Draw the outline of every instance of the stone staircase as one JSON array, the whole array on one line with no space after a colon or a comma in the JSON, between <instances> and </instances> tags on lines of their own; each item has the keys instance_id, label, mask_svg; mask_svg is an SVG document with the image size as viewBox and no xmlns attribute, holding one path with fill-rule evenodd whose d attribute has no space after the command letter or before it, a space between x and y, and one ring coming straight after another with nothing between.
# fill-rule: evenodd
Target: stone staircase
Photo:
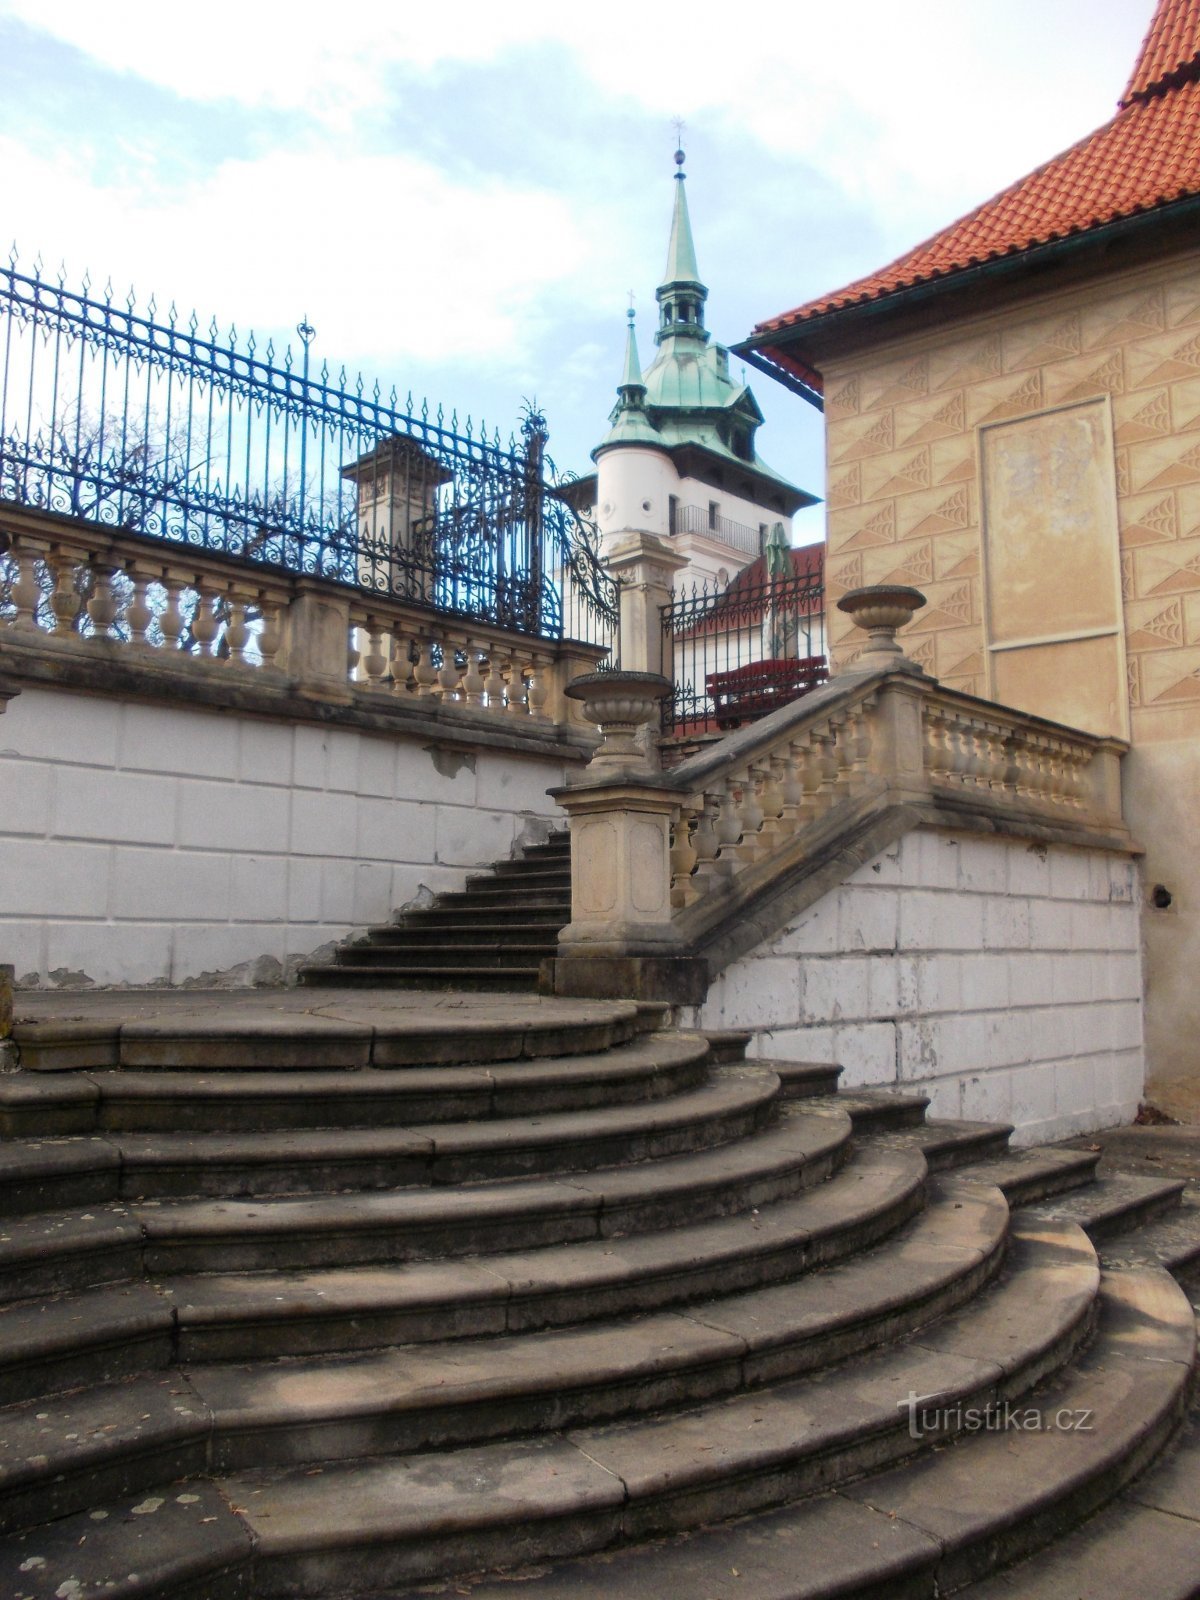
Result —
<instances>
[{"instance_id":1,"label":"stone staircase","mask_svg":"<svg viewBox=\"0 0 1200 1600\"><path fill-rule=\"evenodd\" d=\"M1200 1426L1190 1413L1195 1311L1178 1282L1200 1265L1200 1220L1180 1181L1100 1175L1090 1150L1009 1150L1004 1127L929 1122L923 1097L837 1089L837 1068L744 1060L745 1036L671 1032L657 1007L506 996L391 995L310 989L276 997L85 996L74 1013L18 1006L19 1069L0 1077L4 1219L0 1232L0 1592L16 1600L305 1596L342 1600L469 1594L476 1600L815 1600L815 1596L1068 1595L1159 1600L1195 1593L1200 1567Z\"/></svg>"},{"instance_id":2,"label":"stone staircase","mask_svg":"<svg viewBox=\"0 0 1200 1600\"><path fill-rule=\"evenodd\" d=\"M364 937L340 944L331 963L310 963L299 971L303 984L535 991L542 960L555 956L558 931L571 920L570 837L565 830L553 833L545 843L525 847L520 857L496 862L484 872L471 875L461 892L439 894L429 906L398 913L393 922L371 927Z\"/></svg>"}]
</instances>

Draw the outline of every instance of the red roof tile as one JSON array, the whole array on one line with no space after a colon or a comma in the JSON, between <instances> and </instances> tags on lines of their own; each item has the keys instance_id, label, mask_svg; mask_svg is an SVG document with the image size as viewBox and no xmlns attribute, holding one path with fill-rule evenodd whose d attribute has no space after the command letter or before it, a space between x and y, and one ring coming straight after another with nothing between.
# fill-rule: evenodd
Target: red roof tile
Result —
<instances>
[{"instance_id":1,"label":"red roof tile","mask_svg":"<svg viewBox=\"0 0 1200 1600\"><path fill-rule=\"evenodd\" d=\"M1186 74L1193 75L1200 64L1200 9L1194 0L1160 0L1129 81L1120 101L1121 107L1177 83Z\"/></svg>"},{"instance_id":2,"label":"red roof tile","mask_svg":"<svg viewBox=\"0 0 1200 1600\"><path fill-rule=\"evenodd\" d=\"M908 288L1104 225L1200 193L1200 0L1160 0L1121 109L1108 123L881 270L756 326L755 335L786 329L835 310L881 299Z\"/></svg>"}]
</instances>

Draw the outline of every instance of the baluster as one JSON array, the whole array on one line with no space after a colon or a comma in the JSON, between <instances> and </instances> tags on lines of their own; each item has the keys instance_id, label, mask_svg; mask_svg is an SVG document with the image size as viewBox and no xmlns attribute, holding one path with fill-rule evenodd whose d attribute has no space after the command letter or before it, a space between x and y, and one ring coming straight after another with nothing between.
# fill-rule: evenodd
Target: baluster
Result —
<instances>
[{"instance_id":1,"label":"baluster","mask_svg":"<svg viewBox=\"0 0 1200 1600\"><path fill-rule=\"evenodd\" d=\"M549 722L544 710L547 697L547 692L544 681L544 672L547 664L544 658L535 655L530 659L527 669L527 690L526 694L528 713L531 720L541 723Z\"/></svg>"},{"instance_id":2,"label":"baluster","mask_svg":"<svg viewBox=\"0 0 1200 1600\"><path fill-rule=\"evenodd\" d=\"M852 787L858 790L866 784L870 774L870 759L872 743L872 730L870 713L875 705L874 697L870 696L855 706L849 714L852 779Z\"/></svg>"},{"instance_id":3,"label":"baluster","mask_svg":"<svg viewBox=\"0 0 1200 1600\"><path fill-rule=\"evenodd\" d=\"M244 661L244 652L251 636L246 616L247 604L231 590L229 602L229 614L225 630L225 641L228 648L227 664L240 666Z\"/></svg>"},{"instance_id":4,"label":"baluster","mask_svg":"<svg viewBox=\"0 0 1200 1600\"><path fill-rule=\"evenodd\" d=\"M732 848L739 861L747 865L755 860L759 852L759 832L764 820L756 792L756 785L752 772L748 771L743 774L735 775L731 780L737 799L741 835L740 842Z\"/></svg>"},{"instance_id":5,"label":"baluster","mask_svg":"<svg viewBox=\"0 0 1200 1600\"><path fill-rule=\"evenodd\" d=\"M696 888L692 880L692 875L698 859L692 838L692 827L697 815L695 805L685 802L671 830L670 866L671 872L671 905L678 910L696 898Z\"/></svg>"},{"instance_id":6,"label":"baluster","mask_svg":"<svg viewBox=\"0 0 1200 1600\"><path fill-rule=\"evenodd\" d=\"M377 618L368 614L366 621L367 650L361 662L366 679L366 686L372 690L382 689L388 663L388 655L384 645L385 632Z\"/></svg>"},{"instance_id":7,"label":"baluster","mask_svg":"<svg viewBox=\"0 0 1200 1600\"><path fill-rule=\"evenodd\" d=\"M453 704L459 700L459 683L462 673L457 663L455 646L448 637L443 636L441 648L442 664L437 676L437 690L443 704Z\"/></svg>"},{"instance_id":8,"label":"baluster","mask_svg":"<svg viewBox=\"0 0 1200 1600\"><path fill-rule=\"evenodd\" d=\"M130 631L130 642L139 649L150 649L151 645L148 635L154 614L149 599L149 589L153 580L137 571L135 563L131 562L126 568L133 584L133 591L126 609L125 619Z\"/></svg>"},{"instance_id":9,"label":"baluster","mask_svg":"<svg viewBox=\"0 0 1200 1600\"><path fill-rule=\"evenodd\" d=\"M433 664L433 642L431 638L425 637L418 641L419 655L414 669L415 691L417 697L424 700L433 698L438 684L438 670Z\"/></svg>"},{"instance_id":10,"label":"baluster","mask_svg":"<svg viewBox=\"0 0 1200 1600\"><path fill-rule=\"evenodd\" d=\"M812 737L816 753L816 764L819 777L819 785L814 795L817 816L822 816L834 803L838 763L834 748L834 741L831 729L827 726L813 731Z\"/></svg>"},{"instance_id":11,"label":"baluster","mask_svg":"<svg viewBox=\"0 0 1200 1600\"><path fill-rule=\"evenodd\" d=\"M800 747L799 763L804 795L802 809L802 818L804 825L814 821L820 814L820 798L821 774L820 751L810 730Z\"/></svg>"},{"instance_id":12,"label":"baluster","mask_svg":"<svg viewBox=\"0 0 1200 1600\"><path fill-rule=\"evenodd\" d=\"M720 843L721 854L731 866L731 859L742 838L743 831L741 811L742 790L737 779L727 778L719 794L719 807L717 821L717 832Z\"/></svg>"},{"instance_id":13,"label":"baluster","mask_svg":"<svg viewBox=\"0 0 1200 1600\"><path fill-rule=\"evenodd\" d=\"M721 867L718 859L721 846L718 824L723 796L720 791L707 791L700 797L700 805L692 838L692 845L697 859L694 876L698 895L710 879L721 875Z\"/></svg>"},{"instance_id":14,"label":"baluster","mask_svg":"<svg viewBox=\"0 0 1200 1600\"><path fill-rule=\"evenodd\" d=\"M776 768L781 797L781 820L785 834L792 835L801 827L804 804L803 773L801 763L802 746L793 740L771 758Z\"/></svg>"},{"instance_id":15,"label":"baluster","mask_svg":"<svg viewBox=\"0 0 1200 1600\"><path fill-rule=\"evenodd\" d=\"M16 609L13 625L26 629L34 629L38 627L37 615L42 596L42 591L37 576L37 554L31 547L22 546L17 556L17 577L9 593Z\"/></svg>"},{"instance_id":16,"label":"baluster","mask_svg":"<svg viewBox=\"0 0 1200 1600\"><path fill-rule=\"evenodd\" d=\"M80 604L80 598L74 583L77 564L71 557L56 553L51 557L50 564L54 585L50 598L51 609L55 618L54 633L60 635L71 633Z\"/></svg>"},{"instance_id":17,"label":"baluster","mask_svg":"<svg viewBox=\"0 0 1200 1600\"><path fill-rule=\"evenodd\" d=\"M778 850L782 834L780 820L783 808L783 795L774 763L769 755L753 764L751 769L755 780L756 797L765 818L760 832L760 854L765 856Z\"/></svg>"},{"instance_id":18,"label":"baluster","mask_svg":"<svg viewBox=\"0 0 1200 1600\"><path fill-rule=\"evenodd\" d=\"M269 602L260 594L260 609L262 616L262 624L258 637L258 647L264 667L273 668L282 643L283 630L280 605Z\"/></svg>"},{"instance_id":19,"label":"baluster","mask_svg":"<svg viewBox=\"0 0 1200 1600\"><path fill-rule=\"evenodd\" d=\"M487 659L487 674L485 678L485 687L488 710L502 714L505 704L505 685L501 661L498 649L493 645Z\"/></svg>"},{"instance_id":20,"label":"baluster","mask_svg":"<svg viewBox=\"0 0 1200 1600\"><path fill-rule=\"evenodd\" d=\"M163 569L161 581L167 593L168 603L158 618L165 651L176 652L180 649L182 636L187 625L183 612L182 599L185 584L183 580L171 574L169 569Z\"/></svg>"},{"instance_id":21,"label":"baluster","mask_svg":"<svg viewBox=\"0 0 1200 1600\"><path fill-rule=\"evenodd\" d=\"M100 639L107 638L110 630L118 617L120 609L118 598L113 586L116 569L112 565L93 562L92 567L94 589L86 604L86 609L93 626L93 637Z\"/></svg>"},{"instance_id":22,"label":"baluster","mask_svg":"<svg viewBox=\"0 0 1200 1600\"><path fill-rule=\"evenodd\" d=\"M474 708L483 708L485 704L486 681L481 670L481 660L486 659L486 649L479 642L468 640L465 648L466 664L461 683L461 688L464 705Z\"/></svg>"},{"instance_id":23,"label":"baluster","mask_svg":"<svg viewBox=\"0 0 1200 1600\"><path fill-rule=\"evenodd\" d=\"M1049 762L1049 798L1052 804L1060 807L1066 803L1064 776L1063 746L1059 740L1047 740Z\"/></svg>"},{"instance_id":24,"label":"baluster","mask_svg":"<svg viewBox=\"0 0 1200 1600\"><path fill-rule=\"evenodd\" d=\"M508 715L523 718L529 716L525 696L524 668L515 655L509 658L507 680L507 701L506 710Z\"/></svg>"},{"instance_id":25,"label":"baluster","mask_svg":"<svg viewBox=\"0 0 1200 1600\"><path fill-rule=\"evenodd\" d=\"M410 657L409 639L402 631L400 622L394 622L391 631L391 644L390 667L392 682L392 693L405 696L416 691L413 676L413 663Z\"/></svg>"},{"instance_id":26,"label":"baluster","mask_svg":"<svg viewBox=\"0 0 1200 1600\"><path fill-rule=\"evenodd\" d=\"M218 631L218 621L214 608L214 597L206 589L203 577L197 574L193 580L197 595L191 623L191 633L201 656L211 656Z\"/></svg>"}]
</instances>

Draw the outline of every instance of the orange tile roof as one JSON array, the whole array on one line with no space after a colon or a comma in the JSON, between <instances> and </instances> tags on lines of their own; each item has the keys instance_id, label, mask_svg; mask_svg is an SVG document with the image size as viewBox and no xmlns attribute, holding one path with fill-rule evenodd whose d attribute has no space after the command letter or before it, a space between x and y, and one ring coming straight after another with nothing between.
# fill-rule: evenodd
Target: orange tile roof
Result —
<instances>
[{"instance_id":1,"label":"orange tile roof","mask_svg":"<svg viewBox=\"0 0 1200 1600\"><path fill-rule=\"evenodd\" d=\"M1163 90L1177 82L1200 62L1200 9L1194 0L1160 0L1129 81L1119 103L1122 109L1134 100Z\"/></svg>"},{"instance_id":2,"label":"orange tile roof","mask_svg":"<svg viewBox=\"0 0 1200 1600\"><path fill-rule=\"evenodd\" d=\"M1120 110L1111 121L881 270L756 326L755 336L787 329L836 310L879 300L897 292L1110 223L1200 193L1200 0L1160 0ZM761 341L777 360L782 354Z\"/></svg>"}]
</instances>

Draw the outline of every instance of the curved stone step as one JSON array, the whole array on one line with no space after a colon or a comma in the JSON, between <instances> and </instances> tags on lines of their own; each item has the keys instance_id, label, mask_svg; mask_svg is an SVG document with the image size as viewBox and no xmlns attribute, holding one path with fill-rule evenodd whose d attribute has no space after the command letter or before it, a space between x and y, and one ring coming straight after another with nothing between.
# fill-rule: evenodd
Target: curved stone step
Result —
<instances>
[{"instance_id":1,"label":"curved stone step","mask_svg":"<svg viewBox=\"0 0 1200 1600\"><path fill-rule=\"evenodd\" d=\"M534 992L538 987L539 964L478 968L466 966L442 965L417 968L395 965L372 967L358 967L347 965L315 965L302 967L299 974L302 983L331 987L371 989L426 990L432 987L452 991L460 990L511 993Z\"/></svg>"},{"instance_id":2,"label":"curved stone step","mask_svg":"<svg viewBox=\"0 0 1200 1600\"><path fill-rule=\"evenodd\" d=\"M697 1216L721 1216L774 1202L824 1178L846 1154L849 1126L791 1117L751 1138L678 1156L551 1178L314 1197L165 1202L135 1209L145 1233L146 1266L149 1271L250 1271L388 1261L424 1261L502 1249L529 1248L677 1226ZM924 1176L924 1162L899 1170Z\"/></svg>"},{"instance_id":3,"label":"curved stone step","mask_svg":"<svg viewBox=\"0 0 1200 1600\"><path fill-rule=\"evenodd\" d=\"M953 1413L1023 1394L1048 1368L1070 1358L1087 1323L1086 1242L1076 1230L1070 1250L1031 1237L1021 1269L955 1318L975 1322L972 1357L958 1355L955 1336L940 1342L937 1326L903 1346L811 1378L661 1416L496 1445L324 1466L320 1473L296 1467L232 1475L221 1482L257 1535L256 1593L264 1596L377 1590L495 1563L542 1559L685 1528L777 1504L945 1441L962 1428ZM1138 1363L1146 1379L1140 1398L1147 1401L1158 1375L1164 1410L1174 1409L1186 1374L1168 1361ZM911 1437L908 1396L936 1396L950 1415L934 1435ZM1051 1310L1065 1274L1077 1278L1060 1321ZM805 1564L792 1549L793 1574Z\"/></svg>"},{"instance_id":4,"label":"curved stone step","mask_svg":"<svg viewBox=\"0 0 1200 1600\"><path fill-rule=\"evenodd\" d=\"M184 1072L121 1070L88 1074L15 1073L24 1135L67 1132L57 1125L66 1109L73 1123L69 1131L266 1131L279 1128L382 1126L551 1113L655 1100L698 1086L707 1074L708 1042L696 1034L645 1035L602 1054L457 1067L365 1068L335 1072ZM38 1127L39 1106L50 1128ZM14 1085L0 1079L0 1094Z\"/></svg>"},{"instance_id":5,"label":"curved stone step","mask_svg":"<svg viewBox=\"0 0 1200 1600\"><path fill-rule=\"evenodd\" d=\"M393 1348L359 1357L188 1368L189 1381L214 1413L214 1464L221 1469L393 1453L565 1427L697 1401L800 1375L898 1337L963 1304L995 1273L1003 1260L1009 1213L1001 1198L950 1186L934 1192L927 1209L902 1232L841 1266L778 1286L701 1301L685 1310L566 1328L555 1332ZM1078 1273L1086 1306L1095 1292L1095 1270ZM1060 1307L1044 1306L1044 1319L1051 1326Z\"/></svg>"},{"instance_id":6,"label":"curved stone step","mask_svg":"<svg viewBox=\"0 0 1200 1600\"><path fill-rule=\"evenodd\" d=\"M265 1355L354 1349L525 1331L682 1305L701 1299L790 1281L817 1267L844 1260L896 1231L922 1208L924 1167L913 1155L885 1152L857 1158L831 1181L760 1210L677 1228L670 1233L596 1238L576 1244L488 1255L485 1259L279 1273L269 1282L255 1274L217 1273L163 1280L176 1310L181 1361L235 1360L251 1351Z\"/></svg>"},{"instance_id":7,"label":"curved stone step","mask_svg":"<svg viewBox=\"0 0 1200 1600\"><path fill-rule=\"evenodd\" d=\"M234 1009L223 992L88 995L88 1016L76 1019L37 1016L36 995L25 1001L33 1019L13 1024L23 1070L50 1071L114 1068L193 1070L325 1070L357 1067L459 1064L591 1053L630 1041L639 1030L637 1003L627 1001L573 1001L526 996L498 998L485 1015L431 989L427 997L375 995L361 1002L342 993L314 994L311 984L306 990L243 993Z\"/></svg>"},{"instance_id":8,"label":"curved stone step","mask_svg":"<svg viewBox=\"0 0 1200 1600\"><path fill-rule=\"evenodd\" d=\"M747 1136L763 1126L771 1113L779 1081L767 1070L744 1066L726 1068L703 1085L660 1100L533 1116L375 1128L304 1129L266 1132L110 1133L107 1139L119 1158L121 1196L126 1199L189 1196L229 1197L292 1194L358 1189L390 1191L416 1187L479 1183L517 1176L585 1172L619 1163L643 1162L718 1145ZM31 1165L39 1146L30 1142L23 1153Z\"/></svg>"},{"instance_id":9,"label":"curved stone step","mask_svg":"<svg viewBox=\"0 0 1200 1600\"><path fill-rule=\"evenodd\" d=\"M657 1600L676 1595L714 1596L714 1600L928 1600L958 1591L976 1569L1034 1550L1111 1496L1170 1432L1182 1403L1194 1341L1179 1304L1165 1305L1156 1284L1143 1280L1102 1288L1100 1330L1090 1349L1018 1409L1042 1418L1043 1429L967 1432L953 1447L930 1453L902 1468L769 1512L547 1568L510 1562L503 1578L465 1577L454 1587L477 1600ZM1076 1595L1098 1600L1178 1600L1194 1595L1196 1567L1191 1568L1192 1587L1154 1586L1158 1551L1141 1544L1122 1549L1108 1571L1048 1557L1054 1583L1023 1589L1024 1568L966 1590L981 1600L1065 1600ZM1194 1477L1154 1527L1169 1524L1161 1566L1177 1561L1180 1577L1196 1544L1195 1530L1180 1526L1179 1503L1196 1504ZM1059 1414L1093 1413L1090 1431L1066 1433L1053 1425ZM404 1584L390 1589L390 1600L416 1600L418 1593ZM1101 1524L1116 1531L1116 1518L1107 1512ZM903 1498L893 1491L909 1483L914 1493ZM1138 1483L1120 1504L1141 1493ZM1114 1577L1132 1575L1124 1588Z\"/></svg>"},{"instance_id":10,"label":"curved stone step","mask_svg":"<svg viewBox=\"0 0 1200 1600\"><path fill-rule=\"evenodd\" d=\"M59 1210L10 1219L0 1229L0 1303L19 1301L35 1296L71 1291L123 1281L142 1274L144 1237L141 1223L129 1208L118 1204L83 1210Z\"/></svg>"},{"instance_id":11,"label":"curved stone step","mask_svg":"<svg viewBox=\"0 0 1200 1600\"><path fill-rule=\"evenodd\" d=\"M25 1398L43 1397L78 1386L99 1384L168 1366L175 1353L175 1315L170 1300L149 1283L135 1280L0 1307L0 1407Z\"/></svg>"},{"instance_id":12,"label":"curved stone step","mask_svg":"<svg viewBox=\"0 0 1200 1600\"><path fill-rule=\"evenodd\" d=\"M1125 1489L1117 1500L1073 1533L1019 1565L969 1588L971 1600L1056 1600L1075 1593L1094 1600L1193 1600L1200 1588L1200 1414L1193 1408L1192 1417L1163 1457Z\"/></svg>"},{"instance_id":13,"label":"curved stone step","mask_svg":"<svg viewBox=\"0 0 1200 1600\"><path fill-rule=\"evenodd\" d=\"M1102 1176L1086 1186L1041 1202L1030 1208L1033 1214L1049 1218L1064 1218L1077 1222L1096 1243L1113 1240L1129 1230L1137 1229L1179 1210L1186 1184L1181 1179L1162 1179L1117 1173Z\"/></svg>"},{"instance_id":14,"label":"curved stone step","mask_svg":"<svg viewBox=\"0 0 1200 1600\"><path fill-rule=\"evenodd\" d=\"M881 1133L880 1137L892 1142L911 1143L921 1149L931 1172L958 1170L1006 1152L1013 1128L1008 1124L960 1121L926 1120L920 1126Z\"/></svg>"}]
</instances>

